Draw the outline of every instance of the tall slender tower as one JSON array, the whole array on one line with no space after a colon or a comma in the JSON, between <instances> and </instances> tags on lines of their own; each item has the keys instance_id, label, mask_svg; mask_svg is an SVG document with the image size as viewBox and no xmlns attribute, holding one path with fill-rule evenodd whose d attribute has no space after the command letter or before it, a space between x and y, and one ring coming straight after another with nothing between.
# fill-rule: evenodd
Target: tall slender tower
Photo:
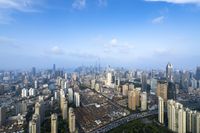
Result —
<instances>
[{"instance_id":1,"label":"tall slender tower","mask_svg":"<svg viewBox=\"0 0 200 133\"><path fill-rule=\"evenodd\" d=\"M58 121L57 114L52 114L51 117L51 133L57 133L58 131Z\"/></svg>"},{"instance_id":2,"label":"tall slender tower","mask_svg":"<svg viewBox=\"0 0 200 133\"><path fill-rule=\"evenodd\" d=\"M159 97L158 98L159 103L158 108L158 112L159 110L158 115L158 119L161 124L164 124L164 102L163 98Z\"/></svg>"},{"instance_id":3,"label":"tall slender tower","mask_svg":"<svg viewBox=\"0 0 200 133\"><path fill-rule=\"evenodd\" d=\"M166 67L166 75L167 81L172 82L173 82L173 67L171 63L168 63Z\"/></svg>"},{"instance_id":4,"label":"tall slender tower","mask_svg":"<svg viewBox=\"0 0 200 133\"><path fill-rule=\"evenodd\" d=\"M74 133L76 129L75 122L75 114L73 108L69 108L69 129L70 133Z\"/></svg>"}]
</instances>

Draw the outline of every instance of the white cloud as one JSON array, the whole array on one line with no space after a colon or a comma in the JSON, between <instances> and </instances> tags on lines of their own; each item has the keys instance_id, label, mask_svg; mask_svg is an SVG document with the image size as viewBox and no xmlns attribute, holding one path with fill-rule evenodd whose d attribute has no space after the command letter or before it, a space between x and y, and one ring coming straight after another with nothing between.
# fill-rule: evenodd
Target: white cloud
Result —
<instances>
[{"instance_id":1,"label":"white cloud","mask_svg":"<svg viewBox=\"0 0 200 133\"><path fill-rule=\"evenodd\" d=\"M14 20L14 18L12 16L13 12L17 11L18 12L37 12L39 11L34 8L35 6L36 5L40 3L36 0L0 0L0 24L8 24Z\"/></svg>"},{"instance_id":2,"label":"white cloud","mask_svg":"<svg viewBox=\"0 0 200 133\"><path fill-rule=\"evenodd\" d=\"M110 44L112 45L116 45L118 42L117 38L112 38L114 39L110 40Z\"/></svg>"},{"instance_id":3,"label":"white cloud","mask_svg":"<svg viewBox=\"0 0 200 133\"><path fill-rule=\"evenodd\" d=\"M0 47L4 46L9 47L15 48L19 48L19 45L17 45L21 43L16 40L11 38L10 38L2 36L0 36Z\"/></svg>"},{"instance_id":4,"label":"white cloud","mask_svg":"<svg viewBox=\"0 0 200 133\"><path fill-rule=\"evenodd\" d=\"M169 3L182 4L200 4L200 0L146 0L144 1L158 2L165 2Z\"/></svg>"},{"instance_id":5,"label":"white cloud","mask_svg":"<svg viewBox=\"0 0 200 133\"><path fill-rule=\"evenodd\" d=\"M102 7L103 7L107 6L107 0L98 0L98 5Z\"/></svg>"},{"instance_id":6,"label":"white cloud","mask_svg":"<svg viewBox=\"0 0 200 133\"><path fill-rule=\"evenodd\" d=\"M63 55L64 54L63 50L59 47L57 46L53 46L55 47L52 47L50 52L52 53L50 54L57 55Z\"/></svg>"},{"instance_id":7,"label":"white cloud","mask_svg":"<svg viewBox=\"0 0 200 133\"><path fill-rule=\"evenodd\" d=\"M154 18L152 21L153 24L160 24L164 22L165 17L164 16L161 16Z\"/></svg>"},{"instance_id":8,"label":"white cloud","mask_svg":"<svg viewBox=\"0 0 200 133\"><path fill-rule=\"evenodd\" d=\"M73 8L79 10L81 10L85 8L86 6L86 0L74 0L73 4L72 5Z\"/></svg>"}]
</instances>

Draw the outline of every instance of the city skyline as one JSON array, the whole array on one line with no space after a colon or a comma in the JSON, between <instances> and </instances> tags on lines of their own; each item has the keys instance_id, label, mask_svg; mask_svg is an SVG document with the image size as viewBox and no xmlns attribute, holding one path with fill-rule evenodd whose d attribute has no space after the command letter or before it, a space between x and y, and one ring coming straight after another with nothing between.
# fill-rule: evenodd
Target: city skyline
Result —
<instances>
[{"instance_id":1,"label":"city skyline","mask_svg":"<svg viewBox=\"0 0 200 133\"><path fill-rule=\"evenodd\" d=\"M72 68L82 65L95 65L99 60L102 66L119 66L139 68L164 68L169 61L177 68L195 68L199 65L197 60L200 56L198 51L200 47L198 44L200 40L198 36L200 33L200 13L199 0L128 0L124 1L116 0L64 0L60 1L52 0L40 0L36 1L30 0L0 0L0 56L1 64L0 69L16 69L30 68L33 66L43 68L51 68L54 63L60 67Z\"/></svg>"}]
</instances>

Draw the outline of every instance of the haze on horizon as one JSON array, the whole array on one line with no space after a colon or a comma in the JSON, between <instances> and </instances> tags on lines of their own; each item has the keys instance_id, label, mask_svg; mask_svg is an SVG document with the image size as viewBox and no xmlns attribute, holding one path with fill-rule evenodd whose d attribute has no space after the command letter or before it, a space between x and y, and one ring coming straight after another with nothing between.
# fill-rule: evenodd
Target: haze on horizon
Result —
<instances>
[{"instance_id":1,"label":"haze on horizon","mask_svg":"<svg viewBox=\"0 0 200 133\"><path fill-rule=\"evenodd\" d=\"M94 65L100 61L101 65L107 65L125 67L158 68L165 67L169 61L177 68L194 68L199 65L198 60L200 57L200 36L200 5L200 0L121 0L33 0L0 0L0 60L1 62L0 69L12 69L38 67L51 67L54 63L59 67L71 68L76 66L85 65Z\"/></svg>"}]
</instances>

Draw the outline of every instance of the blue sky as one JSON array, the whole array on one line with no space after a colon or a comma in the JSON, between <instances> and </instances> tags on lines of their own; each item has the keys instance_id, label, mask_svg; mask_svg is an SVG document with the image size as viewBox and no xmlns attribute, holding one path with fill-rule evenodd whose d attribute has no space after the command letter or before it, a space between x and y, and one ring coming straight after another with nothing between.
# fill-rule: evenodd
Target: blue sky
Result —
<instances>
[{"instance_id":1,"label":"blue sky","mask_svg":"<svg viewBox=\"0 0 200 133\"><path fill-rule=\"evenodd\" d=\"M29 68L33 66L44 68L51 67L54 62L59 67L64 67L69 68L81 65L94 65L99 59L102 65L121 66L133 68L163 68L168 62L172 62L176 68L193 68L200 64L198 60L200 56L200 0L111 0L0 0L0 60L1 62L0 69Z\"/></svg>"}]
</instances>

